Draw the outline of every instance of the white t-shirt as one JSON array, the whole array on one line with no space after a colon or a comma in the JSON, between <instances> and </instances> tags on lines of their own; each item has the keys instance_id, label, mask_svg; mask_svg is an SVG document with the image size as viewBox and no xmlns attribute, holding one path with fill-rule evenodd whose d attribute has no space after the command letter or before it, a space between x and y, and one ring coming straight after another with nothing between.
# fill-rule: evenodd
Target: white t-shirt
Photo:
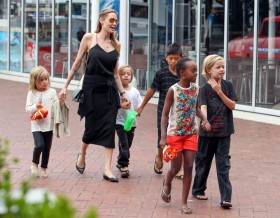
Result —
<instances>
[{"instance_id":1,"label":"white t-shirt","mask_svg":"<svg viewBox=\"0 0 280 218\"><path fill-rule=\"evenodd\" d=\"M48 110L48 114L46 118L38 120L31 121L31 132L39 131L43 132L52 131L53 129L53 119L51 119L52 110L52 106L55 101L58 100L57 94L55 89L50 88L45 91L41 92L37 91L29 91L27 95L26 106L26 112L31 114L30 115L30 116L36 112L37 112L36 101L38 101L41 97L42 102L42 106L46 108Z\"/></svg>"},{"instance_id":2,"label":"white t-shirt","mask_svg":"<svg viewBox=\"0 0 280 218\"><path fill-rule=\"evenodd\" d=\"M120 125L124 125L126 119L129 112L132 111L136 110L142 103L142 98L139 91L135 88L131 86L129 91L128 89L128 92L126 89L126 93L125 93L127 97L131 102L131 108L129 109L119 109L118 112L116 122L116 124ZM137 120L135 120L133 127L136 127L137 125Z\"/></svg>"}]
</instances>

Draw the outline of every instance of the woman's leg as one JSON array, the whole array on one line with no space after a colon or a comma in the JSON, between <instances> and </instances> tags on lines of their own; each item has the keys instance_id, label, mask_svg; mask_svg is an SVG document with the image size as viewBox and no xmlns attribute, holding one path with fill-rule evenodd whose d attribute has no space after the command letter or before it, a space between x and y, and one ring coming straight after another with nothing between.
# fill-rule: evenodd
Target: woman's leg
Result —
<instances>
[{"instance_id":1,"label":"woman's leg","mask_svg":"<svg viewBox=\"0 0 280 218\"><path fill-rule=\"evenodd\" d=\"M192 178L192 173L194 160L196 152L197 151L188 150L184 150L182 151L183 155L184 165L183 167L184 171L183 183L182 200L182 207L187 207L187 202L190 189Z\"/></svg>"},{"instance_id":2,"label":"woman's leg","mask_svg":"<svg viewBox=\"0 0 280 218\"><path fill-rule=\"evenodd\" d=\"M84 168L86 164L85 163L86 149L87 151L88 144L83 143L80 149L79 156L78 154L77 166L80 168Z\"/></svg>"},{"instance_id":3,"label":"woman's leg","mask_svg":"<svg viewBox=\"0 0 280 218\"><path fill-rule=\"evenodd\" d=\"M113 148L105 148L105 170L104 172L107 177L111 178L115 177L112 172L111 169L111 165L113 150Z\"/></svg>"}]
</instances>

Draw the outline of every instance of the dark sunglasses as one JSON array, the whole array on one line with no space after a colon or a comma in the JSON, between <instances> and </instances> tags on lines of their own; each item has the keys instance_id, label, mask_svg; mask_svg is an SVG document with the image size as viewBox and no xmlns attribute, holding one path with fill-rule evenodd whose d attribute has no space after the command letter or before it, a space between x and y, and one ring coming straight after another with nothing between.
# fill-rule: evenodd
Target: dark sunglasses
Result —
<instances>
[{"instance_id":1,"label":"dark sunglasses","mask_svg":"<svg viewBox=\"0 0 280 218\"><path fill-rule=\"evenodd\" d=\"M119 24L119 20L118 19L110 18L109 21L111 24L116 23L117 26Z\"/></svg>"}]
</instances>

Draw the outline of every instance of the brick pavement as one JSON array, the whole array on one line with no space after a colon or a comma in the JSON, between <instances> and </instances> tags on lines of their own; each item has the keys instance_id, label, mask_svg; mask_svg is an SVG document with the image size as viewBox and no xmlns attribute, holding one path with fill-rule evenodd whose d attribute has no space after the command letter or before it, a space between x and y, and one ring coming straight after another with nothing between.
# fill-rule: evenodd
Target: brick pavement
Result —
<instances>
[{"instance_id":1,"label":"brick pavement","mask_svg":"<svg viewBox=\"0 0 280 218\"><path fill-rule=\"evenodd\" d=\"M193 210L193 215L181 215L179 210L182 189L180 180L174 180L172 190L172 200L170 204L163 203L159 195L161 186L168 164L165 165L164 172L161 176L154 174L153 170L154 156L156 149L155 145L157 137L156 123L156 105L149 104L144 111L139 122L131 152L131 175L129 179L122 179L114 166L116 162L117 150L113 154L113 172L120 177L119 183L111 183L102 179L104 161L103 148L93 145L89 146L86 162L86 174L80 175L75 169L75 164L80 144L80 140L83 129L83 123L76 114L77 104L73 102L67 101L71 111L70 120L71 136L60 139L54 138L50 157L49 170L50 175L48 179L36 179L32 187L44 187L57 194L62 194L68 197L81 215L89 206L95 206L98 210L100 217L182 217L186 216L199 218L210 217L266 217L273 218L280 217L280 193L278 189L280 185L280 126L239 119L235 119L236 132L232 137L231 157L232 165L230 175L233 188L232 209L226 210L221 209L219 205L220 200L216 177L215 166L211 170L206 193L209 197L209 201L199 201L190 196L189 205ZM24 111L27 89L27 84L0 79L1 92L0 97L0 137L11 139L11 150L9 158L16 157L20 159L19 164L9 166L12 171L12 180L16 188L21 180L29 177L33 144L28 117Z\"/></svg>"}]
</instances>

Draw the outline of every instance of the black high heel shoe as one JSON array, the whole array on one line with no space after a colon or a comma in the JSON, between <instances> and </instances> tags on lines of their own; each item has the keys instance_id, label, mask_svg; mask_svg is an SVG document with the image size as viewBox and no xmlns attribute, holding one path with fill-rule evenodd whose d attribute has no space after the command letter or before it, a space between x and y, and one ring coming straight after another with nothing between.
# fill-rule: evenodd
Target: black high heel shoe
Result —
<instances>
[{"instance_id":1,"label":"black high heel shoe","mask_svg":"<svg viewBox=\"0 0 280 218\"><path fill-rule=\"evenodd\" d=\"M77 171L81 174L83 174L85 170L85 166L83 167L79 167L77 164L80 153L79 152L77 158L76 167Z\"/></svg>"}]
</instances>

